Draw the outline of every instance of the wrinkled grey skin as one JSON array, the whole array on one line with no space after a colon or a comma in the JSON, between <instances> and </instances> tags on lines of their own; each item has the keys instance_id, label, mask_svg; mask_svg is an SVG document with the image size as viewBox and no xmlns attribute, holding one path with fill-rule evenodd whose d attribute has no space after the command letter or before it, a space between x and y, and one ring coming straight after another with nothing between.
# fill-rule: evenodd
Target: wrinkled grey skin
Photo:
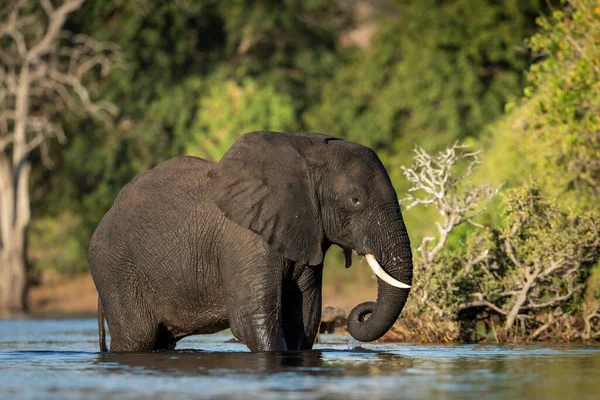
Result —
<instances>
[{"instance_id":1,"label":"wrinkled grey skin","mask_svg":"<svg viewBox=\"0 0 600 400\"><path fill-rule=\"evenodd\" d=\"M230 327L234 335L244 341L252 351L275 351L312 348L320 320L323 256L332 244L364 254L374 254L387 274L409 285L412 279L412 259L409 240L395 193L385 169L375 153L367 147L319 134L294 135L274 132L251 132L239 139L217 164L196 157L179 157L169 160L138 176L124 187L94 233L89 250L90 269L100 297L101 349L104 335L103 312L106 316L111 335L111 351L143 351L174 348L177 341L185 336L216 332ZM378 301L358 305L349 315L348 326L351 335L362 341L377 340L393 325L405 303L410 290L395 288L378 279Z\"/></svg>"}]
</instances>

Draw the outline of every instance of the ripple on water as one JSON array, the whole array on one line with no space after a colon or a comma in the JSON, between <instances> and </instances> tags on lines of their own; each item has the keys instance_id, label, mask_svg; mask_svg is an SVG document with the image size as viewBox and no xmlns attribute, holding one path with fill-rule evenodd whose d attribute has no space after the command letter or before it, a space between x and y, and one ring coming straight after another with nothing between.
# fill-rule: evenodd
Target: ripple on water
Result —
<instances>
[{"instance_id":1,"label":"ripple on water","mask_svg":"<svg viewBox=\"0 0 600 400\"><path fill-rule=\"evenodd\" d=\"M439 398L456 397L468 399L503 398L596 398L600 373L600 347L580 345L493 345L489 344L461 345L368 344L349 343L347 336L325 335L313 351L278 353L251 353L241 343L228 343L232 335L222 334L190 337L179 343L183 350L152 353L103 354L97 352L96 321L91 319L68 319L64 320L36 320L0 321L0 385L10 398L163 398L167 397L188 398L240 397L247 398Z\"/></svg>"}]
</instances>

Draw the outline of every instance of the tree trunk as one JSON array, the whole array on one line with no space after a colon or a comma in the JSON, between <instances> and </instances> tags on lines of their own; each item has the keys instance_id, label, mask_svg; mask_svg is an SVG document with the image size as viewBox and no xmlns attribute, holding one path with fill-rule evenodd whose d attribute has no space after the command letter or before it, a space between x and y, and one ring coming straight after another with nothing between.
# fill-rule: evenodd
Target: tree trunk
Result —
<instances>
[{"instance_id":1,"label":"tree trunk","mask_svg":"<svg viewBox=\"0 0 600 400\"><path fill-rule=\"evenodd\" d=\"M0 259L0 312L22 312L27 310L27 299L26 240L26 236L30 218L29 196L28 185L30 170L30 164L23 160L14 170L4 155L0 153L0 230L1 236Z\"/></svg>"},{"instance_id":2,"label":"tree trunk","mask_svg":"<svg viewBox=\"0 0 600 400\"><path fill-rule=\"evenodd\" d=\"M3 247L0 253L0 312L22 312L27 310L27 292L26 265L24 248L25 236L24 232L13 232L12 234L15 240L12 241L10 247Z\"/></svg>"},{"instance_id":3,"label":"tree trunk","mask_svg":"<svg viewBox=\"0 0 600 400\"><path fill-rule=\"evenodd\" d=\"M19 74L18 86L15 97L14 139L13 137L12 161L7 157L6 153L0 153L0 229L1 233L0 266L0 312L25 312L27 307L26 240L26 234L30 219L29 186L29 179L31 166L27 159L28 154L26 132L26 123L29 113L29 93L31 83L29 61L25 61Z\"/></svg>"},{"instance_id":4,"label":"tree trunk","mask_svg":"<svg viewBox=\"0 0 600 400\"><path fill-rule=\"evenodd\" d=\"M29 180L31 166L27 160L30 153L51 137L64 137L60 123L55 117L64 112L62 106L57 110L56 104L66 104L69 109L75 104L92 115L101 113L115 114L114 104L95 104L90 98L88 90L83 83L83 76L101 66L104 74L120 58L117 51L84 35L82 35L84 46L77 45L76 40L70 45L62 46L61 31L68 15L80 8L84 0L63 0L59 6L54 6L52 1L41 2L46 16L40 20L35 10L39 1L26 0L16 2L10 9L10 18L6 21L0 21L0 31L4 31L8 57L3 57L3 79L11 83L2 87L3 108L0 117L0 208L0 311L22 311L26 309L27 276L26 265L27 229L30 221ZM9 57L9 66L4 65Z\"/></svg>"}]
</instances>

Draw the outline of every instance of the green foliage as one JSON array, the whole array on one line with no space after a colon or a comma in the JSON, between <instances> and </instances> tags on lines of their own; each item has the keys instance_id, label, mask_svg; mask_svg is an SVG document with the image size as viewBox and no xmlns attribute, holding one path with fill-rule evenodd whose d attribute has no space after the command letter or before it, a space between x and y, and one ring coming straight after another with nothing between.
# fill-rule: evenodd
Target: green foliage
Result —
<instances>
[{"instance_id":1,"label":"green foliage","mask_svg":"<svg viewBox=\"0 0 600 400\"><path fill-rule=\"evenodd\" d=\"M502 284L493 273L484 268L474 268L473 261L485 254L489 253L489 249L494 247L497 239L493 232L485 229L477 234L468 236L460 247L455 248L454 251L444 251L433 263L428 263L421 259L416 260L412 293L414 301L410 304L415 308L416 315L431 314L447 321L457 321L459 312L463 306L471 300L470 295L474 293L486 293L490 291L496 291Z\"/></svg>"},{"instance_id":2,"label":"green foliage","mask_svg":"<svg viewBox=\"0 0 600 400\"><path fill-rule=\"evenodd\" d=\"M65 211L55 218L44 218L35 220L31 225L29 235L31 250L28 257L35 267L34 272L38 273L44 269L49 269L59 273L72 274L80 273L89 270L85 259L87 252L87 242L81 234L83 222L80 216Z\"/></svg>"},{"instance_id":3,"label":"green foliage","mask_svg":"<svg viewBox=\"0 0 600 400\"><path fill-rule=\"evenodd\" d=\"M348 61L336 74L334 79L323 88L322 103L314 105L304 117L309 127L326 131L381 149L398 140L406 145L418 139L422 146L422 140L435 139L437 149L463 137L478 135L484 126L502 114L505 102L518 95L522 87L522 73L528 62L526 49L521 43L534 26L534 15L541 9L538 1L507 0L496 2L457 0L440 2L435 0L415 1L398 0L393 12L382 18L379 29L367 51L351 54Z\"/></svg>"},{"instance_id":4,"label":"green foliage","mask_svg":"<svg viewBox=\"0 0 600 400\"><path fill-rule=\"evenodd\" d=\"M582 212L564 211L552 200L543 196L537 186L524 185L518 188L509 190L504 194L503 205L506 213L505 226L502 232L502 238L511 242L515 255L522 264L533 266L538 262L547 265L562 258L569 260L580 260L585 264L596 260L598 255L594 252L599 240L599 215L593 211Z\"/></svg>"},{"instance_id":5,"label":"green foliage","mask_svg":"<svg viewBox=\"0 0 600 400\"><path fill-rule=\"evenodd\" d=\"M542 148L536 146L535 139L526 133L524 129L527 114L530 106L526 104L518 108L512 110L504 117L487 127L477 145L483 147L485 160L475 176L476 181L490 181L496 185L501 185L505 188L513 188L522 185L524 180L531 178L541 181L539 171L536 167L545 154ZM499 210L496 206L496 214L499 215ZM548 194L557 194L549 190Z\"/></svg>"},{"instance_id":6,"label":"green foliage","mask_svg":"<svg viewBox=\"0 0 600 400\"><path fill-rule=\"evenodd\" d=\"M573 1L566 3L565 11L556 11L553 16L538 18L542 30L527 41L538 61L531 68L527 75L529 85L525 90L526 97L522 101L509 104L507 115L499 121L487 127L479 145L485 149L485 161L476 178L482 182L491 180L495 184L502 184L506 188L516 188L522 185L524 179L535 179L544 195L557 199L559 205L564 208L598 209L598 159L599 105L598 67L600 60L598 45L592 40L600 35L600 10L594 1ZM490 207L490 215L497 220L501 215L499 207Z\"/></svg>"},{"instance_id":7,"label":"green foliage","mask_svg":"<svg viewBox=\"0 0 600 400\"><path fill-rule=\"evenodd\" d=\"M585 325L587 316L584 305L587 279L600 256L600 213L591 211L587 212L564 211L552 200L541 195L539 188L534 184L526 184L519 188L507 190L503 195L504 227L482 229L467 237L461 249L446 249L431 262L419 257L415 272L413 314L418 318L437 318L442 321L458 323L461 319L469 321L485 316L498 315L505 323L499 334L505 338L518 318L521 322L520 339L536 338L541 334L570 339L590 337L593 332L600 332L600 323ZM479 337L473 332L465 336Z\"/></svg>"},{"instance_id":8,"label":"green foliage","mask_svg":"<svg viewBox=\"0 0 600 400\"><path fill-rule=\"evenodd\" d=\"M523 187L507 191L503 202L506 214L505 225L501 235L504 244L501 248L502 257L496 256L498 262L508 266L507 271L513 271L504 278L506 291L516 294L503 298L501 293L490 296L491 301L502 304L507 313L506 329L510 329L512 325L511 318L531 318L528 324L530 328L546 329L557 320L563 322L575 317L578 323L574 331L558 326L552 326L555 335L581 337L585 336L584 329L589 330L581 321L586 317L581 306L585 291L585 284L593 266L600 257L600 213L593 211L584 212L561 209L555 200L543 197L536 185L524 185ZM592 328L598 331L600 326Z\"/></svg>"},{"instance_id":9,"label":"green foliage","mask_svg":"<svg viewBox=\"0 0 600 400\"><path fill-rule=\"evenodd\" d=\"M219 82L208 89L206 94L202 98L196 118L191 127L193 133L192 142L186 146L186 153L210 160L217 161L242 133L260 130L287 131L293 131L296 123L295 112L292 99L288 96L278 94L274 88L269 86L259 87L255 81L247 79L240 85L233 81ZM210 135L203 134L210 131Z\"/></svg>"},{"instance_id":10,"label":"green foliage","mask_svg":"<svg viewBox=\"0 0 600 400\"><path fill-rule=\"evenodd\" d=\"M528 99L533 105L527 120L527 132L535 136L549 148L548 156L544 162L551 165L545 169L552 179L565 190L573 190L580 195L592 195L597 197L600 193L600 46L598 42L600 35L600 6L596 0L570 0L564 11L555 11L551 17L539 17L540 32L527 41L533 52L541 57L541 61L531 67L528 74L529 85L525 92Z\"/></svg>"}]
</instances>

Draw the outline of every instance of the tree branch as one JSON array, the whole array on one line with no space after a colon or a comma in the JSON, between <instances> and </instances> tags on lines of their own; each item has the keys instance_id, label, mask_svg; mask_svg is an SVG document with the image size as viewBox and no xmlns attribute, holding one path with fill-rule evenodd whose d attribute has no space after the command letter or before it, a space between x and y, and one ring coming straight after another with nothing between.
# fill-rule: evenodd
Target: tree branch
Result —
<instances>
[{"instance_id":1,"label":"tree branch","mask_svg":"<svg viewBox=\"0 0 600 400\"><path fill-rule=\"evenodd\" d=\"M584 286L580 284L574 287L570 288L567 294L560 296L555 297L547 302L541 303L535 303L529 298L528 304L521 307L522 310L537 309L549 307L557 304L570 298L575 292Z\"/></svg>"},{"instance_id":2,"label":"tree branch","mask_svg":"<svg viewBox=\"0 0 600 400\"><path fill-rule=\"evenodd\" d=\"M48 0L42 0L42 4L47 14L48 20L48 25L44 36L29 50L24 58L25 64L29 64L33 62L41 56L49 51L52 43L57 37L63 25L68 14L80 8L84 1L85 0L65 0L61 7L54 9Z\"/></svg>"},{"instance_id":3,"label":"tree branch","mask_svg":"<svg viewBox=\"0 0 600 400\"><path fill-rule=\"evenodd\" d=\"M452 146L434 156L429 155L425 150L419 147L415 147L414 164L409 168L402 166L403 173L408 181L412 183L409 193L401 202L408 203L406 210L418 205L434 205L442 217L442 222L437 224L438 238L424 238L419 248L424 258L428 264L432 264L444 247L450 232L457 226L465 222L476 224L472 220L485 209L479 205L489 200L499 191L490 185L486 185L476 188L470 188L460 197L456 189L465 179L471 175L479 164L479 152L466 153L461 151L467 147L456 142ZM469 160L467 170L464 174L456 176L453 172L453 167L464 158ZM425 194L419 198L411 193L420 192ZM436 242L433 248L429 250L428 245L432 241Z\"/></svg>"},{"instance_id":4,"label":"tree branch","mask_svg":"<svg viewBox=\"0 0 600 400\"><path fill-rule=\"evenodd\" d=\"M83 83L84 76L98 66L101 75L106 75L113 65L121 63L121 56L117 46L112 43L99 42L83 34L73 35L60 31L68 15L80 7L84 0L65 0L55 8L50 0L39 0L47 20L45 26L38 13L34 11L26 15L31 0L21 0L14 3L8 14L8 20L0 24L0 35L7 35L13 39L0 58L0 76L5 84L0 86L0 108L5 107L0 117L0 150L5 151L9 143L13 144L12 149L13 166L17 166L33 150L44 145L47 138L56 137L62 142L64 138L62 127L55 122L57 110L54 106L57 99L72 111L82 110L87 114L97 117L107 126L118 111L114 104L107 102L94 102L87 87ZM59 38L70 41L70 45L55 46ZM25 42L20 39L25 37L31 38L32 44L29 50ZM35 109L39 116L30 116L30 109ZM43 158L46 152L42 148ZM11 48L17 50L10 53ZM12 124L12 131L8 130Z\"/></svg>"},{"instance_id":5,"label":"tree branch","mask_svg":"<svg viewBox=\"0 0 600 400\"><path fill-rule=\"evenodd\" d=\"M493 310L502 315L507 315L507 312L498 307L494 304L481 298L479 299L481 300L462 304L460 307L460 310L463 310L476 307L480 307L484 306L489 308Z\"/></svg>"}]
</instances>

